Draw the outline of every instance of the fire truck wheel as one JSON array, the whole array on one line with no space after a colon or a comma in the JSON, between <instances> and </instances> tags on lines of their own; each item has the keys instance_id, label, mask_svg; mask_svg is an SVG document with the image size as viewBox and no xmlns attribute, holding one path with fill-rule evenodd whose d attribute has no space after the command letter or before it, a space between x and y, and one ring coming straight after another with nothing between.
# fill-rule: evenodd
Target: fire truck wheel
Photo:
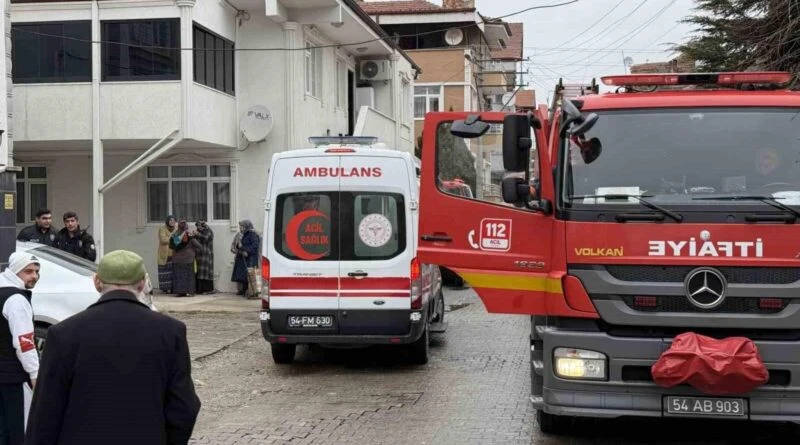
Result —
<instances>
[{"instance_id":1,"label":"fire truck wheel","mask_svg":"<svg viewBox=\"0 0 800 445\"><path fill-rule=\"evenodd\" d=\"M276 364L288 364L293 362L295 356L296 348L296 344L271 344L271 351L273 359Z\"/></svg>"},{"instance_id":2,"label":"fire truck wheel","mask_svg":"<svg viewBox=\"0 0 800 445\"><path fill-rule=\"evenodd\" d=\"M428 363L429 347L429 332L427 326L426 326L420 338L409 345L408 350L409 358L411 363L422 365Z\"/></svg>"},{"instance_id":3,"label":"fire truck wheel","mask_svg":"<svg viewBox=\"0 0 800 445\"><path fill-rule=\"evenodd\" d=\"M567 432L571 425L572 418L568 416L562 416L545 413L543 410L537 410L536 420L539 426L539 428L543 433L550 434L561 434Z\"/></svg>"}]
</instances>

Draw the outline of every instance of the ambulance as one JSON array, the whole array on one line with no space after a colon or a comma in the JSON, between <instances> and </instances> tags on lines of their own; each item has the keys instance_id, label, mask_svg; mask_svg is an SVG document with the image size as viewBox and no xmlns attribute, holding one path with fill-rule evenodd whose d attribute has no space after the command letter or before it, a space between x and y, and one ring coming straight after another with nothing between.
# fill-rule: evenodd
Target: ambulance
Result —
<instances>
[{"instance_id":1,"label":"ambulance","mask_svg":"<svg viewBox=\"0 0 800 445\"><path fill-rule=\"evenodd\" d=\"M423 364L428 362L430 334L444 332L444 301L439 266L421 263L416 256L418 241L418 160L408 153L387 149L373 137L313 137L308 140L316 147L282 152L273 156L268 179L261 267L263 287L260 317L263 336L270 343L273 360L278 364L292 363L299 344L335 347L359 347L378 344L403 345L412 363Z\"/></svg>"}]
</instances>

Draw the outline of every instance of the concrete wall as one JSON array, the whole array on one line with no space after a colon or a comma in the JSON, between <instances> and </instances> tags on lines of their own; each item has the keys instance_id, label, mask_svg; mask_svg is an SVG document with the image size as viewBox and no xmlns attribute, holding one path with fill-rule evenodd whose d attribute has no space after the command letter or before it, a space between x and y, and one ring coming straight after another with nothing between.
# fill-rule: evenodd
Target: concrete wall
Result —
<instances>
[{"instance_id":1,"label":"concrete wall","mask_svg":"<svg viewBox=\"0 0 800 445\"><path fill-rule=\"evenodd\" d=\"M74 83L70 84L38 84L14 85L15 135L16 141L91 140L92 127L91 83Z\"/></svg>"}]
</instances>

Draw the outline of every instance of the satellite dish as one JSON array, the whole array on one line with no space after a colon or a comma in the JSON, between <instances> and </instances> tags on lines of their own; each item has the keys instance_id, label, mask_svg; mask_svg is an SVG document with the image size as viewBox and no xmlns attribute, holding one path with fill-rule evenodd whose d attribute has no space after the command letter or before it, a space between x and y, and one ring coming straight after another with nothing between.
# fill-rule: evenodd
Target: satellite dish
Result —
<instances>
[{"instance_id":1,"label":"satellite dish","mask_svg":"<svg viewBox=\"0 0 800 445\"><path fill-rule=\"evenodd\" d=\"M273 117L269 109L261 105L250 107L240 121L240 130L246 139L251 143L264 141L272 130L274 122Z\"/></svg>"},{"instance_id":2,"label":"satellite dish","mask_svg":"<svg viewBox=\"0 0 800 445\"><path fill-rule=\"evenodd\" d=\"M626 67L628 67L632 66L634 61L633 60L631 57L625 57L624 59L624 63Z\"/></svg>"},{"instance_id":3,"label":"satellite dish","mask_svg":"<svg viewBox=\"0 0 800 445\"><path fill-rule=\"evenodd\" d=\"M458 28L451 28L446 31L445 36L445 40L448 45L453 46L457 45L461 43L463 39L463 31Z\"/></svg>"}]
</instances>

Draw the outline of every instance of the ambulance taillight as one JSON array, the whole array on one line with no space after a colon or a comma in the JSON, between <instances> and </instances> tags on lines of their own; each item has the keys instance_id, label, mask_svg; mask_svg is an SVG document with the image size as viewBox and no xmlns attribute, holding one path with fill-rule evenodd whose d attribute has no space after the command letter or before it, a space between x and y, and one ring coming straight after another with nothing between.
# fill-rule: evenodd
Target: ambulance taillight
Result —
<instances>
[{"instance_id":1,"label":"ambulance taillight","mask_svg":"<svg viewBox=\"0 0 800 445\"><path fill-rule=\"evenodd\" d=\"M262 280L261 299L261 304L262 310L269 310L269 292L270 270L270 264L267 258L262 256L261 261L261 276Z\"/></svg>"},{"instance_id":2,"label":"ambulance taillight","mask_svg":"<svg viewBox=\"0 0 800 445\"><path fill-rule=\"evenodd\" d=\"M410 266L411 301L411 310L418 310L422 309L422 294L421 271L421 266L419 261L416 257L412 259Z\"/></svg>"}]
</instances>

